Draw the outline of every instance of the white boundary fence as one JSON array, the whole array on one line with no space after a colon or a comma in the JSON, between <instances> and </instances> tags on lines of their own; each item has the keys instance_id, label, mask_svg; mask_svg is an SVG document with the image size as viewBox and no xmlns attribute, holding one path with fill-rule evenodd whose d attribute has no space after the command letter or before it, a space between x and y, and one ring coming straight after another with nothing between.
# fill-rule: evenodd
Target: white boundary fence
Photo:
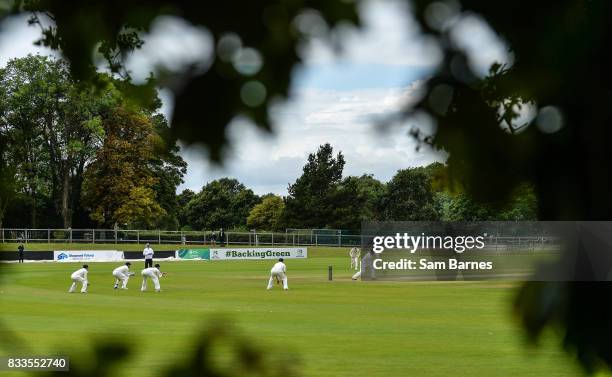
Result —
<instances>
[{"instance_id":1,"label":"white boundary fence","mask_svg":"<svg viewBox=\"0 0 612 377\"><path fill-rule=\"evenodd\" d=\"M148 243L157 244L196 245L222 245L275 246L304 246L359 247L362 243L362 235L329 234L319 234L312 232L237 232L231 231L225 232L223 240L218 239L218 232L208 231L182 231L91 229L22 229L0 229L0 242L49 243L93 243L116 244L143 244ZM489 249L502 251L507 249L540 250L554 248L557 241L549 237L535 237L488 237L485 241Z\"/></svg>"},{"instance_id":2,"label":"white boundary fence","mask_svg":"<svg viewBox=\"0 0 612 377\"><path fill-rule=\"evenodd\" d=\"M361 235L327 235L262 232L242 232L228 231L224 233L224 240L219 240L219 232L207 231L185 231L98 229L13 229L0 229L0 242L4 243L11 242L38 243L93 243L116 244L167 244L188 245L192 244L205 245L218 245L222 244L257 246L331 246L344 247L361 245Z\"/></svg>"}]
</instances>

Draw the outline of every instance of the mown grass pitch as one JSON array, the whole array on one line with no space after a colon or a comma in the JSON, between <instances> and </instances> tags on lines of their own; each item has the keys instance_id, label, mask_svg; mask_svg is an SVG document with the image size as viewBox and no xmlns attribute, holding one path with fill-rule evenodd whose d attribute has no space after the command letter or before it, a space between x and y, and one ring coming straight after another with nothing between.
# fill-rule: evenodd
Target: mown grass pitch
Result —
<instances>
[{"instance_id":1,"label":"mown grass pitch","mask_svg":"<svg viewBox=\"0 0 612 377\"><path fill-rule=\"evenodd\" d=\"M548 337L539 348L531 349L525 345L522 331L513 320L510 306L517 284L505 282L363 282L350 280L348 249L309 248L309 258L305 260L287 260L290 291L284 292L276 286L270 292L265 289L272 261L202 261L160 262L169 275L161 280L163 293L139 292L141 262L134 262L135 278L131 279L127 291L113 290L112 268L120 263L90 263L90 293L68 294L69 276L79 265L75 263L33 263L4 265L0 298L0 321L25 343L30 354L69 353L74 364L85 363L94 341L112 336L124 339L134 346L133 353L113 371L112 376L160 376L171 366L182 363L190 352L197 331L211 322L234 322L234 327L264 350L282 359L298 358L293 365L304 376L555 376L574 376L580 373L573 362L561 351L555 338ZM23 351L15 341L8 345L0 338L0 354L12 354ZM334 268L334 282L327 281L327 268L331 264ZM222 360L227 349L221 348L218 352Z\"/></svg>"}]
</instances>

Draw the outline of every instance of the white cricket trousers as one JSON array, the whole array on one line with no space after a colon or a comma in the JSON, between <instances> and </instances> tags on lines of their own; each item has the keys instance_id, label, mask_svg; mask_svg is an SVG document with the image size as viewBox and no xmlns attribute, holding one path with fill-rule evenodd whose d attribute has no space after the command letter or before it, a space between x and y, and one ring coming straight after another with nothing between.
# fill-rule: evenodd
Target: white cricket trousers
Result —
<instances>
[{"instance_id":1,"label":"white cricket trousers","mask_svg":"<svg viewBox=\"0 0 612 377\"><path fill-rule=\"evenodd\" d=\"M351 257L351 263L350 267L351 269L360 270L359 263L359 257L357 256L353 257Z\"/></svg>"},{"instance_id":2,"label":"white cricket trousers","mask_svg":"<svg viewBox=\"0 0 612 377\"><path fill-rule=\"evenodd\" d=\"M141 288L141 291L146 291L147 287L147 279L151 279L154 285L154 287L156 291L160 291L160 287L159 278L155 275L151 275L143 274L143 280Z\"/></svg>"},{"instance_id":3,"label":"white cricket trousers","mask_svg":"<svg viewBox=\"0 0 612 377\"><path fill-rule=\"evenodd\" d=\"M70 286L69 293L73 293L75 290L79 282L83 284L82 285L81 293L86 293L87 291L88 281L85 279L81 277L77 276L78 277L72 277L72 285Z\"/></svg>"},{"instance_id":4,"label":"white cricket trousers","mask_svg":"<svg viewBox=\"0 0 612 377\"><path fill-rule=\"evenodd\" d=\"M115 283L115 287L117 287L120 281L122 284L121 288L124 289L128 286L127 285L129 279L129 275L127 274L122 273L118 272L119 273L113 273L113 275L116 279Z\"/></svg>"},{"instance_id":5,"label":"white cricket trousers","mask_svg":"<svg viewBox=\"0 0 612 377\"><path fill-rule=\"evenodd\" d=\"M270 278L269 281L267 288L268 290L272 288L275 280L280 281L282 281L283 285L283 289L287 290L288 288L288 283L286 274L283 272L271 272Z\"/></svg>"}]
</instances>

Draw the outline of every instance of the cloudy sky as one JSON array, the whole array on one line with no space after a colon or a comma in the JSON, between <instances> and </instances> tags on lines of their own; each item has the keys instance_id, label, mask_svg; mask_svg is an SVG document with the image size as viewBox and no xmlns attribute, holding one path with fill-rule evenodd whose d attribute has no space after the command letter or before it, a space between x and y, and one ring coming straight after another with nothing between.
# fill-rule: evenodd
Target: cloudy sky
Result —
<instances>
[{"instance_id":1,"label":"cloudy sky","mask_svg":"<svg viewBox=\"0 0 612 377\"><path fill-rule=\"evenodd\" d=\"M362 30L342 29L340 35L345 49L339 54L318 39L299 48L305 63L296 71L290 100L273 108L274 133L270 135L259 131L245 121L238 119L232 123L229 131L233 146L223 166L212 166L206 159L206 155L196 147L182 148L182 154L189 166L185 182L178 190L188 188L196 191L209 181L224 176L235 177L259 194L271 192L283 195L287 194L287 186L299 176L308 154L316 150L320 144L329 143L346 157L345 175L371 174L383 181L389 180L398 169L423 165L446 159L445 153L426 148L416 149L416 143L406 134L413 123L397 124L383 133L376 128L374 120L393 113L401 105L414 101L418 94L419 81L427 77L439 60L440 52L432 41L423 37L403 6L393 1L372 1L362 3L360 11L366 25ZM196 28L179 19L164 17L159 19L145 37L147 44L129 59L128 66L136 80L141 80L158 66L173 69L195 62L208 65L213 49L213 42L206 30ZM502 44L478 17L470 16L456 25L456 43L471 51L472 63L485 68L492 60L511 61ZM9 58L23 56L29 53L51 53L32 44L39 36L39 29L28 26L24 17L8 19L0 26L4 29L0 36L0 65L4 65ZM163 90L164 111L170 118L172 111L172 96ZM414 121L424 127L431 127L426 118Z\"/></svg>"}]
</instances>

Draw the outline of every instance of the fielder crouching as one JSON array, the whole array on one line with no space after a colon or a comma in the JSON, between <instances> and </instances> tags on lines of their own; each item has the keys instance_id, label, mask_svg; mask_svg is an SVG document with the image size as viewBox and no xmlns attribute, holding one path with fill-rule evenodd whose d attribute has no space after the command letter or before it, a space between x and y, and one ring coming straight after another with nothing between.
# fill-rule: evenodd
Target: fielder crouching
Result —
<instances>
[{"instance_id":1,"label":"fielder crouching","mask_svg":"<svg viewBox=\"0 0 612 377\"><path fill-rule=\"evenodd\" d=\"M86 263L82 268L76 271L71 274L72 283L69 289L69 293L73 293L75 290L79 282L82 283L81 293L87 293L88 281L87 277L88 273L88 266Z\"/></svg>"},{"instance_id":2,"label":"fielder crouching","mask_svg":"<svg viewBox=\"0 0 612 377\"><path fill-rule=\"evenodd\" d=\"M141 288L141 291L146 291L147 287L147 279L151 279L154 285L155 291L157 292L161 291L159 280L161 277L165 276L165 272L161 272L159 263L154 265L156 266L143 269L141 273L143 280Z\"/></svg>"},{"instance_id":3,"label":"fielder crouching","mask_svg":"<svg viewBox=\"0 0 612 377\"><path fill-rule=\"evenodd\" d=\"M129 271L131 264L130 262L126 262L125 265L115 268L112 273L116 280L115 279L114 289L118 289L120 281L122 284L120 289L127 289L127 284L130 276L135 275Z\"/></svg>"},{"instance_id":4,"label":"fielder crouching","mask_svg":"<svg viewBox=\"0 0 612 377\"><path fill-rule=\"evenodd\" d=\"M282 281L284 290L288 290L288 285L286 273L286 266L283 262L283 258L280 258L276 264L272 268L270 272L270 277L269 282L267 288L268 290L272 288L274 281L278 282Z\"/></svg>"}]
</instances>

